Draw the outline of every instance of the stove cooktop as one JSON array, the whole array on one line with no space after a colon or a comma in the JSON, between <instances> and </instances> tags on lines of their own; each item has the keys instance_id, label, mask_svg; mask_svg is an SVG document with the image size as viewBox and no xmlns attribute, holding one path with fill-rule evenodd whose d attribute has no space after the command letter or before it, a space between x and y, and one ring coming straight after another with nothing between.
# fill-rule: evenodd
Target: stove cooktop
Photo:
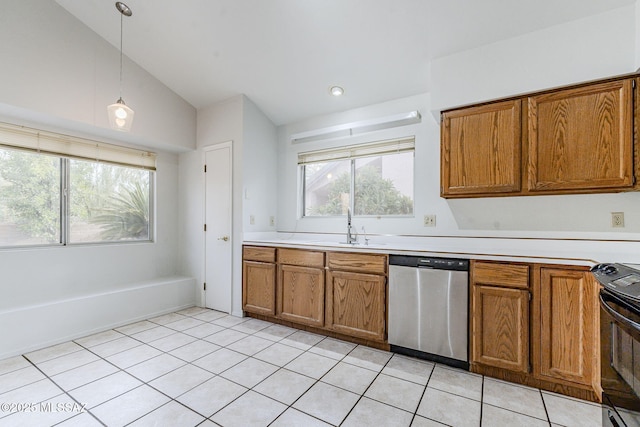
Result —
<instances>
[{"instance_id":1,"label":"stove cooktop","mask_svg":"<svg viewBox=\"0 0 640 427\"><path fill-rule=\"evenodd\" d=\"M613 293L630 299L637 304L640 304L640 264L631 264L605 263L596 265L591 268L592 273L598 281L607 289Z\"/></svg>"}]
</instances>

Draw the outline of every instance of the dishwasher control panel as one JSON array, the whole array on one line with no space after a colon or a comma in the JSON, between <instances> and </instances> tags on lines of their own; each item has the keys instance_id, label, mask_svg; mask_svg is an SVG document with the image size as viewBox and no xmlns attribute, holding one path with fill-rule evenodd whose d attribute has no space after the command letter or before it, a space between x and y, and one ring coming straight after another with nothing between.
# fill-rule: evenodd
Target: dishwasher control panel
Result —
<instances>
[{"instance_id":1,"label":"dishwasher control panel","mask_svg":"<svg viewBox=\"0 0 640 427\"><path fill-rule=\"evenodd\" d=\"M469 271L469 260L463 259L445 258L422 257L399 255L390 255L389 262L390 265L397 265L410 267L427 268L460 271Z\"/></svg>"}]
</instances>

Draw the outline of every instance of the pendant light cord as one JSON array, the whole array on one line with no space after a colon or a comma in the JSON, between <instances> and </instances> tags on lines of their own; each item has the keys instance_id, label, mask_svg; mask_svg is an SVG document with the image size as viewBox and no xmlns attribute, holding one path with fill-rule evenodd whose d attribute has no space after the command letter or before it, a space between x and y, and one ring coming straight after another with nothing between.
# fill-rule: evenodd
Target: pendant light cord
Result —
<instances>
[{"instance_id":1,"label":"pendant light cord","mask_svg":"<svg viewBox=\"0 0 640 427\"><path fill-rule=\"evenodd\" d=\"M122 52L123 46L123 18L124 14L120 13L121 22L120 43L120 83L119 98L122 99L122 86L123 66L123 50Z\"/></svg>"}]
</instances>

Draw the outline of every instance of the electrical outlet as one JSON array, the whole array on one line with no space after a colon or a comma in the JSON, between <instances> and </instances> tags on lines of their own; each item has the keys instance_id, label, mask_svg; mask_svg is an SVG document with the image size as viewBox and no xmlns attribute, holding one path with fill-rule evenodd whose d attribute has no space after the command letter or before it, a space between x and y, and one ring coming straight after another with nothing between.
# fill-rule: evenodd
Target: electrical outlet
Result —
<instances>
[{"instance_id":1,"label":"electrical outlet","mask_svg":"<svg viewBox=\"0 0 640 427\"><path fill-rule=\"evenodd\" d=\"M250 215L249 221L250 219L250 225L255 225L255 217L254 215Z\"/></svg>"},{"instance_id":2,"label":"electrical outlet","mask_svg":"<svg viewBox=\"0 0 640 427\"><path fill-rule=\"evenodd\" d=\"M615 228L623 228L624 226L624 212L612 212L611 215L611 226Z\"/></svg>"},{"instance_id":3,"label":"electrical outlet","mask_svg":"<svg viewBox=\"0 0 640 427\"><path fill-rule=\"evenodd\" d=\"M270 216L269 223L271 227L274 227L275 225L275 218L274 216Z\"/></svg>"},{"instance_id":4,"label":"electrical outlet","mask_svg":"<svg viewBox=\"0 0 640 427\"><path fill-rule=\"evenodd\" d=\"M436 225L436 215L424 215L424 226L427 227L435 227Z\"/></svg>"}]
</instances>

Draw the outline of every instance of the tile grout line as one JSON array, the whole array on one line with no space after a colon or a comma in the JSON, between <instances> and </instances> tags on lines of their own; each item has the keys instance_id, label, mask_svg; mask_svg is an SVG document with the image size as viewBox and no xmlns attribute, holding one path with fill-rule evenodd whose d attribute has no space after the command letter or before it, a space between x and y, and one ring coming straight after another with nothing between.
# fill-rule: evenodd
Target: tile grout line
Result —
<instances>
[{"instance_id":1,"label":"tile grout line","mask_svg":"<svg viewBox=\"0 0 640 427\"><path fill-rule=\"evenodd\" d=\"M141 384L134 388L104 401L95 406L97 407L115 399L131 391L141 387L145 385L149 387L168 398L169 401L131 421L127 425L136 421L141 418L162 407L173 401L181 405L199 415L203 417L205 420L209 418L204 415L199 413L192 408L190 408L180 402L174 398L168 395L155 387L148 382L126 371L126 369L121 368L116 365L102 356L96 353L89 348L85 346L74 341L78 345L82 347L83 349L88 351L95 355L106 362L115 367L119 372L123 372L141 382ZM128 334L124 334L125 336L133 339L141 343L141 345L146 345L158 350L162 352L162 354L143 361L139 362L128 367L136 366L149 360L159 357L163 354L167 354L173 357L176 356L171 355L167 352L156 348L151 345L150 343L167 337L158 338L157 340L150 341L149 343L143 342L139 340ZM176 368L164 373L158 377L152 379L151 382L161 377L177 370L187 365L191 365L192 363L176 357L178 359L184 362L186 364ZM114 374L111 374L104 377L99 378L77 387L78 388L82 387L89 384L93 383ZM207 381L204 381L181 394L180 396L188 392L202 384ZM113 354L106 357L108 357L133 349L131 348ZM146 320L159 326L164 326L155 322L151 322L151 320ZM96 416L92 414L98 420L104 425ZM217 374L207 371L216 376ZM67 392L63 390L64 394L68 394ZM56 386L60 387L56 382ZM154 328L150 328L146 330L153 329ZM143 330L139 332L144 332ZM180 331L175 331L176 333ZM196 364L195 366L199 368ZM136 346L135 348L140 346ZM213 352L218 350L218 349Z\"/></svg>"},{"instance_id":2,"label":"tile grout line","mask_svg":"<svg viewBox=\"0 0 640 427\"><path fill-rule=\"evenodd\" d=\"M33 361L26 354L21 355L28 363L27 367L32 366L63 393L57 396L65 396L80 405L79 401L72 396L70 392L121 372L134 378L142 384L108 399L96 405L92 409L111 401L145 385L168 399L168 401L128 422L127 425L133 423L170 404L175 401L182 407L204 418L198 425L208 421L214 422L213 417L252 391L257 394L280 404L283 403L254 389L282 370L290 372L313 380L310 386L305 389L291 404L284 404L285 407L275 418L265 425L271 425L281 418L286 411L295 410L312 418L331 424L327 421L298 409L293 406L314 387L320 383L351 393L358 394L358 398L337 425L342 425L353 412L356 407L366 397L373 401L389 407L409 413L411 412L380 400L364 396L381 376L386 368L397 353L389 352L390 356L382 366L377 371L346 361L346 358L360 347L369 348L355 343L347 343L355 345L346 353L334 352L341 357L337 359L326 355L327 353L311 351L326 340L342 341L333 337L324 336L300 329L292 328L281 325L292 330L289 334L284 336L272 335L275 340L256 335L277 324L270 324L257 329L260 325L253 325L242 330L241 325L258 319L248 317L242 321L234 323L228 326L213 322L231 316L230 314L224 314L211 320L205 320L199 319L194 316L206 314L206 310L202 309L192 315L174 312L185 318L163 324L157 323L149 319L144 320L154 325L149 330L158 327L169 329L173 332L168 335L146 342L140 340L128 334L113 329L93 334L96 335L110 331L114 331L123 336L109 338L112 338L89 347L74 340L69 341L79 347L77 350L41 361L44 363L72 355L85 350L97 357L98 359L57 373L53 376L63 374L101 360L116 368L116 372L101 377L75 387L67 391L47 374ZM246 389L238 396L217 410L208 417L177 399L216 377L229 381ZM150 383L187 366L204 370L212 376L182 392L174 398L160 390ZM369 370L376 373L363 392L357 393L339 386L323 381L332 370L341 363ZM276 369L251 387L245 386L222 375L247 360L251 360L267 364ZM147 381L144 381L128 372L127 369L165 355L176 358L183 364ZM285 367L306 354L326 358L332 362L331 367L316 379L310 376ZM218 373L212 372L195 364L196 362L217 352L222 348L242 355L245 358ZM146 346L160 352L158 355L143 360L125 368L121 368L106 358L111 357L142 346ZM256 355L275 346L279 344L302 352L290 360L282 366L267 360L259 359ZM205 342L217 346L215 350L200 356L192 360L187 360L170 353L192 344L195 342ZM91 349L94 347L110 343L126 337L130 338L140 343L134 347L121 350L107 356L102 356ZM255 352L248 354L228 348L236 343L250 337L252 337L267 341L266 346ZM167 351L153 346L152 343L179 334L186 335L194 340L180 345ZM430 361L433 365L419 399L418 404L412 415L410 423L414 422L418 416L417 412L433 377L435 370L438 366L454 371L458 369ZM226 331L247 335L224 345L220 345L205 339ZM304 337L298 342L308 348L303 348L283 342L296 333L305 333L317 336L319 340L310 345L305 341ZM539 394L542 400L545 412L546 420L503 407L486 403L486 405L521 415L547 422L551 425L549 413L543 391L538 389ZM203 337L191 335L186 331L205 325L212 325L223 329ZM203 323L181 330L177 330L165 325L193 318ZM482 374L482 384L480 396L480 413L479 424L482 426L485 406L484 397L487 378ZM104 426L106 425L90 410L85 408L86 412ZM416 384L420 384L392 374L383 374L394 378ZM82 414L79 413L57 423L56 425L66 422ZM8 391L16 390L41 381L41 379ZM459 396L455 393L434 388L433 389L450 395ZM15 372L25 368L18 368L4 374ZM191 359L188 353L182 356ZM244 351L253 351L249 347ZM325 349L318 347L319 351ZM295 344L296 340L290 340ZM135 333L144 332L144 330Z\"/></svg>"},{"instance_id":3,"label":"tile grout line","mask_svg":"<svg viewBox=\"0 0 640 427\"><path fill-rule=\"evenodd\" d=\"M133 377L142 383L142 384L132 389L111 398L103 402L96 406L96 407L113 400L131 391L141 387L145 385L163 395L170 400L159 406L131 421L125 425L129 425L144 417L157 410L167 405L173 401L191 411L203 417L204 419L200 424L211 418L205 415L200 413L193 408L191 408L174 398L168 395L155 387L148 382L141 379L121 368L117 366L111 362L103 358L106 362L117 368L118 370L127 374ZM158 350L162 352L162 354L130 366L135 366L157 357L159 357L163 354L167 354L174 357L174 356L165 351L152 346L150 343L167 337L162 337L148 343L142 342L141 346L142 345L147 345ZM192 363L176 357L185 363L186 364L162 374L158 377L152 379L151 381L153 381L179 369L187 365L191 365L203 369L196 365L192 365ZM202 382L176 397L179 397L187 393L197 387L210 380L207 380ZM102 356L98 355L90 350L90 349L83 346L82 347L99 357L102 358ZM149 320L146 320L159 326L165 326ZM136 340L140 342L140 341L130 335L125 334L126 336ZM86 385L99 380L106 377L102 377L102 378L92 381L84 385ZM204 369L205 371L210 372L215 377L219 375ZM209 354L213 353L221 348L227 348L220 346L220 348L215 350ZM128 350L124 350L113 355L118 354ZM224 329L231 329L229 326ZM182 332L180 331L176 331L175 333ZM246 392L241 395L237 397L239 397L245 394ZM153 329L154 328L150 328L146 330ZM176 347L178 348L183 347L184 346ZM200 358L208 356L205 355ZM207 323L212 323L210 322L204 322ZM194 360L199 360L199 358ZM81 344L75 343L79 345ZM103 425L105 424L101 422Z\"/></svg>"},{"instance_id":4,"label":"tile grout line","mask_svg":"<svg viewBox=\"0 0 640 427\"><path fill-rule=\"evenodd\" d=\"M481 378L482 380L481 392L480 397L480 415L479 426L482 426L483 413L484 407L484 391L485 377L483 374Z\"/></svg>"},{"instance_id":5,"label":"tile grout line","mask_svg":"<svg viewBox=\"0 0 640 427\"><path fill-rule=\"evenodd\" d=\"M359 397L356 402L343 419L340 424L344 423L344 422L349 416L360 401L364 398L366 393L371 387L376 380L382 373L382 371L393 357L393 354L385 363L380 370L369 384L364 391ZM383 402L379 402L383 404L385 403Z\"/></svg>"},{"instance_id":6,"label":"tile grout line","mask_svg":"<svg viewBox=\"0 0 640 427\"><path fill-rule=\"evenodd\" d=\"M429 383L437 365L436 362L433 362L433 366L425 384L425 386L420 397L418 404L411 420L411 424L409 425L412 425L416 417L419 416L417 413L423 398L429 385Z\"/></svg>"},{"instance_id":7,"label":"tile grout line","mask_svg":"<svg viewBox=\"0 0 640 427\"><path fill-rule=\"evenodd\" d=\"M544 408L547 419L548 424L551 426L551 422L545 399L544 400L544 396L541 390L539 389L538 391L543 404L543 408Z\"/></svg>"},{"instance_id":8,"label":"tile grout line","mask_svg":"<svg viewBox=\"0 0 640 427\"><path fill-rule=\"evenodd\" d=\"M331 425L334 425L325 420L322 419L301 410L293 407L294 404L299 400L312 388L317 384L320 383L322 378L328 374L336 365L344 360L349 354L355 350L358 346L356 345L347 353L340 359L335 363L333 367L319 378L317 379L286 368L283 366L282 368L294 373L300 375L313 379L314 383L312 384L299 396L280 414L268 425L272 424L279 418L289 409L296 410L306 415L319 420L324 423ZM302 354L309 352L310 349L321 342L329 338L330 337L326 336L325 337L312 346L305 350L298 357L302 356ZM312 332L302 331L308 333ZM292 335L296 332L294 332L290 335ZM339 389L343 390L342 388Z\"/></svg>"},{"instance_id":9,"label":"tile grout line","mask_svg":"<svg viewBox=\"0 0 640 427\"><path fill-rule=\"evenodd\" d=\"M83 404L77 400L67 391L58 384L54 379L50 377L43 371L32 361L25 355L23 356L31 365L45 376L45 378L52 382L58 389L62 391L62 393L75 402L81 406L83 406ZM87 408L82 409L91 416L97 421L101 424L106 427L106 424L105 424ZM82 412L59 422L54 425L56 425L66 421L80 415ZM54 396L53 398L58 397Z\"/></svg>"}]
</instances>

